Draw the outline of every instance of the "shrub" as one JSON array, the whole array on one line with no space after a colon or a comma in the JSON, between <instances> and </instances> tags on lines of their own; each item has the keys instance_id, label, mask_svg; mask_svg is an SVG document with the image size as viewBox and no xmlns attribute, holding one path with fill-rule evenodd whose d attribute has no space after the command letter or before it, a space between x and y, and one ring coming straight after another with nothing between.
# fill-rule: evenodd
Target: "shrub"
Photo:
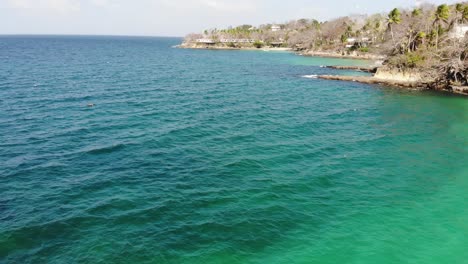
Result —
<instances>
[{"instance_id":1,"label":"shrub","mask_svg":"<svg viewBox=\"0 0 468 264\"><path fill-rule=\"evenodd\" d=\"M415 68L421 66L423 66L425 59L425 58L422 54L418 53L407 53L405 54L396 55L391 57L390 57L388 61L387 61L389 66L400 68Z\"/></svg>"},{"instance_id":2,"label":"shrub","mask_svg":"<svg viewBox=\"0 0 468 264\"><path fill-rule=\"evenodd\" d=\"M419 54L415 53L408 53L406 56L406 66L410 68L412 68L416 67L421 64L424 60L424 57Z\"/></svg>"},{"instance_id":3,"label":"shrub","mask_svg":"<svg viewBox=\"0 0 468 264\"><path fill-rule=\"evenodd\" d=\"M259 42L258 40L254 42L253 45L254 47L258 48L262 48L264 45L264 43L260 41Z\"/></svg>"},{"instance_id":4,"label":"shrub","mask_svg":"<svg viewBox=\"0 0 468 264\"><path fill-rule=\"evenodd\" d=\"M362 47L358 49L358 51L367 53L368 51L369 53L369 48L367 47Z\"/></svg>"}]
</instances>

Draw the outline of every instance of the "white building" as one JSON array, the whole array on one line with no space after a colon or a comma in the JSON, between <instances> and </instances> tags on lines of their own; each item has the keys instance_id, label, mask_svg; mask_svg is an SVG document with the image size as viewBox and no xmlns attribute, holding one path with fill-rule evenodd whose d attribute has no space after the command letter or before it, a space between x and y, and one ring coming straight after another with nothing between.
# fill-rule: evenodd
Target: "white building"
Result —
<instances>
[{"instance_id":1,"label":"white building","mask_svg":"<svg viewBox=\"0 0 468 264\"><path fill-rule=\"evenodd\" d=\"M453 29L449 34L449 37L455 39L455 38L459 39L464 38L466 34L468 31L468 24L463 24L459 25L455 25Z\"/></svg>"},{"instance_id":2,"label":"white building","mask_svg":"<svg viewBox=\"0 0 468 264\"><path fill-rule=\"evenodd\" d=\"M282 30L280 29L282 28L278 25L272 25L271 28L272 31L275 32Z\"/></svg>"},{"instance_id":3,"label":"white building","mask_svg":"<svg viewBox=\"0 0 468 264\"><path fill-rule=\"evenodd\" d=\"M221 39L220 42L223 43L253 43L256 41L252 39Z\"/></svg>"},{"instance_id":4,"label":"white building","mask_svg":"<svg viewBox=\"0 0 468 264\"><path fill-rule=\"evenodd\" d=\"M197 43L210 44L215 44L216 42L212 39L197 39L196 41Z\"/></svg>"}]
</instances>

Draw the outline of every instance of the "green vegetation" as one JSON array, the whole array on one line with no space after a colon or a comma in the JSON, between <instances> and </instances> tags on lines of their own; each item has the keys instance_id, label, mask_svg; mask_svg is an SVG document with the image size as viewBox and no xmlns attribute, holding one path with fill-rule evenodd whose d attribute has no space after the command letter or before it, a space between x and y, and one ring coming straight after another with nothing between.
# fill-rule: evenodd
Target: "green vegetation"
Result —
<instances>
[{"instance_id":1,"label":"green vegetation","mask_svg":"<svg viewBox=\"0 0 468 264\"><path fill-rule=\"evenodd\" d=\"M262 48L264 45L264 43L260 41L259 42L258 40L254 42L253 45L254 47L258 48Z\"/></svg>"},{"instance_id":2,"label":"green vegetation","mask_svg":"<svg viewBox=\"0 0 468 264\"><path fill-rule=\"evenodd\" d=\"M422 14L422 10L419 8L417 8L413 10L412 13L412 17L418 17Z\"/></svg>"},{"instance_id":3,"label":"green vegetation","mask_svg":"<svg viewBox=\"0 0 468 264\"><path fill-rule=\"evenodd\" d=\"M361 52L368 53L369 52L369 48L367 47L362 47L357 50Z\"/></svg>"},{"instance_id":4,"label":"green vegetation","mask_svg":"<svg viewBox=\"0 0 468 264\"><path fill-rule=\"evenodd\" d=\"M468 21L468 5L466 5L463 10L462 19L462 21L463 23Z\"/></svg>"},{"instance_id":5,"label":"green vegetation","mask_svg":"<svg viewBox=\"0 0 468 264\"><path fill-rule=\"evenodd\" d=\"M395 43L393 28L393 25L396 24L400 24L401 22L401 14L399 10L400 9L394 8L389 14L387 20L388 27L390 30L393 43Z\"/></svg>"},{"instance_id":6,"label":"green vegetation","mask_svg":"<svg viewBox=\"0 0 468 264\"><path fill-rule=\"evenodd\" d=\"M436 36L435 45L437 50L439 43L439 36L443 34L444 30L443 25L448 23L449 15L450 17L450 12L449 7L445 4L443 4L439 6L438 5L435 15L434 25L436 26L435 30Z\"/></svg>"},{"instance_id":7,"label":"green vegetation","mask_svg":"<svg viewBox=\"0 0 468 264\"><path fill-rule=\"evenodd\" d=\"M412 69L423 66L425 59L422 53L408 53L404 54L400 54L393 56L389 58L388 63L392 64L395 67L402 69Z\"/></svg>"}]
</instances>

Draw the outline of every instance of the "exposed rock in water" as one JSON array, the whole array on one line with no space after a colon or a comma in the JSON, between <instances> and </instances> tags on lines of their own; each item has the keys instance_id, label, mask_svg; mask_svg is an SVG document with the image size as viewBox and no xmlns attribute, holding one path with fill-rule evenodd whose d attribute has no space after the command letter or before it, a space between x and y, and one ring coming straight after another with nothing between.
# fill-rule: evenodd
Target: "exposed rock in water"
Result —
<instances>
[{"instance_id":1,"label":"exposed rock in water","mask_svg":"<svg viewBox=\"0 0 468 264\"><path fill-rule=\"evenodd\" d=\"M326 68L336 69L345 70L354 70L364 72L373 73L377 73L375 72L379 69L376 67L369 67L351 66L326 66Z\"/></svg>"},{"instance_id":2,"label":"exposed rock in water","mask_svg":"<svg viewBox=\"0 0 468 264\"><path fill-rule=\"evenodd\" d=\"M357 82L371 84L377 84L398 87L407 88L415 90L433 90L450 92L464 95L468 95L468 86L449 86L439 83L433 78L425 78L415 70L410 70L402 71L397 69L377 68L375 76L355 76L333 75L318 75L317 78L320 79L342 81ZM354 67L332 67L336 69L350 69Z\"/></svg>"},{"instance_id":3,"label":"exposed rock in water","mask_svg":"<svg viewBox=\"0 0 468 264\"><path fill-rule=\"evenodd\" d=\"M468 95L468 86L452 86L450 87L452 91L452 92L460 94L463 94Z\"/></svg>"},{"instance_id":4,"label":"exposed rock in water","mask_svg":"<svg viewBox=\"0 0 468 264\"><path fill-rule=\"evenodd\" d=\"M379 79L397 82L424 82L429 83L427 82L432 82L435 80L429 80L423 77L418 71L414 70L404 70L396 69L382 68L378 68L375 73L374 77Z\"/></svg>"},{"instance_id":5,"label":"exposed rock in water","mask_svg":"<svg viewBox=\"0 0 468 264\"><path fill-rule=\"evenodd\" d=\"M378 84L392 86L402 87L407 88L411 88L421 90L429 89L427 83L418 82L404 81L398 80L382 79L370 76L352 76L332 75L320 75L316 78L323 79L331 80L350 81L371 84Z\"/></svg>"}]
</instances>

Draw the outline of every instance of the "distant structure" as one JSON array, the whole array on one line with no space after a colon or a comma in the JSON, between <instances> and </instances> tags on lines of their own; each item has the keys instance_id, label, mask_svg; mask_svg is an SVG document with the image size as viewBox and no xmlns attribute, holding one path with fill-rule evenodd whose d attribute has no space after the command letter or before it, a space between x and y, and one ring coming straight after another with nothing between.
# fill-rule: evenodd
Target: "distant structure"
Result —
<instances>
[{"instance_id":1,"label":"distant structure","mask_svg":"<svg viewBox=\"0 0 468 264\"><path fill-rule=\"evenodd\" d=\"M221 39L220 42L223 43L253 43L256 41L252 39Z\"/></svg>"},{"instance_id":2,"label":"distant structure","mask_svg":"<svg viewBox=\"0 0 468 264\"><path fill-rule=\"evenodd\" d=\"M468 31L468 24L458 24L460 25L455 25L451 32L449 33L449 37L453 39L460 39L464 38Z\"/></svg>"},{"instance_id":3,"label":"distant structure","mask_svg":"<svg viewBox=\"0 0 468 264\"><path fill-rule=\"evenodd\" d=\"M345 47L348 48L350 48L354 46L356 42L356 38L347 38L346 41L347 43Z\"/></svg>"},{"instance_id":4,"label":"distant structure","mask_svg":"<svg viewBox=\"0 0 468 264\"><path fill-rule=\"evenodd\" d=\"M369 37L362 37L361 40L362 42L366 42L367 43L371 41Z\"/></svg>"},{"instance_id":5,"label":"distant structure","mask_svg":"<svg viewBox=\"0 0 468 264\"><path fill-rule=\"evenodd\" d=\"M276 42L271 42L270 45L272 47L282 47L284 43L283 41L278 41Z\"/></svg>"},{"instance_id":6,"label":"distant structure","mask_svg":"<svg viewBox=\"0 0 468 264\"><path fill-rule=\"evenodd\" d=\"M216 42L212 39L197 39L196 41L197 43L208 44L216 44Z\"/></svg>"},{"instance_id":7,"label":"distant structure","mask_svg":"<svg viewBox=\"0 0 468 264\"><path fill-rule=\"evenodd\" d=\"M278 25L272 25L271 27L271 31L276 32L281 30L281 27Z\"/></svg>"},{"instance_id":8,"label":"distant structure","mask_svg":"<svg viewBox=\"0 0 468 264\"><path fill-rule=\"evenodd\" d=\"M372 43L371 39L368 37L363 37L359 38L347 38L345 47L347 48L358 47L368 47L370 43Z\"/></svg>"}]
</instances>

